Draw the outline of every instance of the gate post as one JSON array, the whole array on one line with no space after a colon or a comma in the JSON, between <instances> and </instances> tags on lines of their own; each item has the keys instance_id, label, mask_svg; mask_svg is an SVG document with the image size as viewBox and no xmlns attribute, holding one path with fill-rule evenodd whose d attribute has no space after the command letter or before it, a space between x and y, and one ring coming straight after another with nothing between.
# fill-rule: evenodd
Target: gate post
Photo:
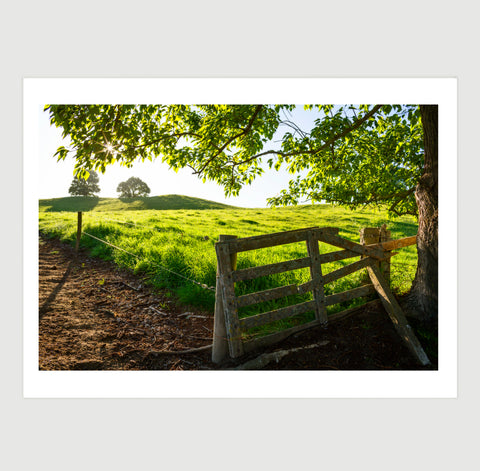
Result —
<instances>
[{"instance_id":1,"label":"gate post","mask_svg":"<svg viewBox=\"0 0 480 471\"><path fill-rule=\"evenodd\" d=\"M380 270L388 284L390 287L391 281L391 257L390 257L380 263ZM391 237L391 231L386 229L386 225L384 223L379 229L379 242L384 242L392 240Z\"/></svg>"},{"instance_id":2,"label":"gate post","mask_svg":"<svg viewBox=\"0 0 480 471\"><path fill-rule=\"evenodd\" d=\"M386 225L384 224L379 228L364 228L360 230L360 244L365 245L376 244L380 242L385 242L391 240L391 231L386 229ZM390 274L391 270L390 265L390 258L386 259L378 264L381 272L390 286Z\"/></svg>"},{"instance_id":3,"label":"gate post","mask_svg":"<svg viewBox=\"0 0 480 471\"><path fill-rule=\"evenodd\" d=\"M214 322L214 326L212 350L212 362L216 363L220 363L225 360L228 356L229 349L228 344L226 330L224 309L222 297L221 288L219 281L219 263L217 257L217 269L216 282L215 301ZM237 238L237 236L229 235L219 235L219 242ZM236 253L231 256L231 262L233 270L236 270L237 259L237 255Z\"/></svg>"}]
</instances>

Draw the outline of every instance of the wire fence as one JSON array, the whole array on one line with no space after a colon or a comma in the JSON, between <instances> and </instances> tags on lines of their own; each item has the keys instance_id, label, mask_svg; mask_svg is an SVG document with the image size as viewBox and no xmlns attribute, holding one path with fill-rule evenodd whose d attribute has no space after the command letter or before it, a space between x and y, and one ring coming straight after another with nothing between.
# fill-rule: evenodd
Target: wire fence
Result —
<instances>
[{"instance_id":1,"label":"wire fence","mask_svg":"<svg viewBox=\"0 0 480 471\"><path fill-rule=\"evenodd\" d=\"M82 231L82 235L85 235L97 241L113 248L129 255L140 261L144 261L149 265L153 267L158 268L183 279L204 289L214 292L216 292L216 288L205 284L174 271L160 264L145 260L142 257L112 243L84 231ZM101 218L100 221L114 222L128 225L143 228L149 230L158 230L158 228L146 226L128 222L111 219ZM65 223L63 224L57 224L54 226L55 232L72 226L72 223Z\"/></svg>"},{"instance_id":2,"label":"wire fence","mask_svg":"<svg viewBox=\"0 0 480 471\"><path fill-rule=\"evenodd\" d=\"M146 262L150 265L154 267L159 268L172 274L177 276L205 289L215 292L215 288L207 285L196 280L187 277L181 274L167 268L160 264L151 262ZM141 260L146 261L137 255L100 238L86 232L82 231L82 234L92 238L102 243L112 247L125 253L137 259L137 260Z\"/></svg>"}]
</instances>

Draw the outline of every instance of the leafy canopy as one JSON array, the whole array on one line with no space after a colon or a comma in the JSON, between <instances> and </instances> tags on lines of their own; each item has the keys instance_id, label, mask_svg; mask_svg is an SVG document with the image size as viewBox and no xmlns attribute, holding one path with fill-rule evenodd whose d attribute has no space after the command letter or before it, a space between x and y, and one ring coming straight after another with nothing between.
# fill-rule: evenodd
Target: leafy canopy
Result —
<instances>
[{"instance_id":1,"label":"leafy canopy","mask_svg":"<svg viewBox=\"0 0 480 471\"><path fill-rule=\"evenodd\" d=\"M94 171L89 171L87 176L84 178L74 177L68 192L73 196L95 196L95 192L96 193L100 192L99 182L99 178L98 174Z\"/></svg>"},{"instance_id":2,"label":"leafy canopy","mask_svg":"<svg viewBox=\"0 0 480 471\"><path fill-rule=\"evenodd\" d=\"M362 205L387 205L391 212L397 214L416 213L414 190L423 170L423 138L419 107L412 105L304 105L315 118L312 129L304 130L287 118L296 105L51 105L46 107L50 114L51 123L63 129L63 136L71 138L71 148L59 147L55 155L64 160L69 153L75 153L75 174L83 177L89 167L104 172L107 165L117 162L130 167L136 159L144 160L159 157L174 170L187 167L204 180L212 180L223 186L227 196L237 195L242 187L249 184L268 168L286 168L293 175L288 187L267 201L272 205L296 204L303 200L332 202L353 208ZM280 142L271 143L276 131L282 132Z\"/></svg>"},{"instance_id":3,"label":"leafy canopy","mask_svg":"<svg viewBox=\"0 0 480 471\"><path fill-rule=\"evenodd\" d=\"M121 182L118 186L116 192L120 193L120 197L127 198L132 198L144 196L147 196L151 191L147 184L138 177L131 177L124 182Z\"/></svg>"}]
</instances>

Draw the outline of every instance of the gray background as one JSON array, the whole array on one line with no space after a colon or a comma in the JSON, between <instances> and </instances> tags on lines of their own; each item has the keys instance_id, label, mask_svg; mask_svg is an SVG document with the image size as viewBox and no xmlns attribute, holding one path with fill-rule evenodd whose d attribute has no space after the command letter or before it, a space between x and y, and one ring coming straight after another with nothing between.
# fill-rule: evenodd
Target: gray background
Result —
<instances>
[{"instance_id":1,"label":"gray background","mask_svg":"<svg viewBox=\"0 0 480 471\"><path fill-rule=\"evenodd\" d=\"M306 469L328 466L334 469L443 469L457 467L460 462L476 462L476 435L470 426L479 421L477 352L473 344L479 328L479 308L474 303L478 275L471 267L479 262L474 250L478 224L477 208L479 75L478 62L479 35L475 2L459 1L362 1L325 2L313 1L157 1L115 2L98 0L68 3L64 1L8 2L2 8L1 48L2 66L1 160L3 177L1 188L3 206L1 291L2 320L1 459L6 470L142 469L240 469L247 468ZM358 400L103 400L89 399L39 400L22 398L22 299L30 293L22 293L22 79L26 77L157 77L161 76L272 77L424 77L459 77L459 133L459 395L457 400Z\"/></svg>"}]
</instances>

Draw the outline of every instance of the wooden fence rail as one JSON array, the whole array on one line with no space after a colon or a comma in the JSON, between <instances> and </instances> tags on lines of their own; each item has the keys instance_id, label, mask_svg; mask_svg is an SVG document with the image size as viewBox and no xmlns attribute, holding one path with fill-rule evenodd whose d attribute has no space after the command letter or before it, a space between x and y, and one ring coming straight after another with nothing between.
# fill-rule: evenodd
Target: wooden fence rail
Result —
<instances>
[{"instance_id":1,"label":"wooden fence rail","mask_svg":"<svg viewBox=\"0 0 480 471\"><path fill-rule=\"evenodd\" d=\"M412 353L422 365L428 364L429 360L409 326L389 287L389 283L383 275L389 273L389 262L392 250L414 244L417 237L412 237L391 241L385 227L363 230L360 244L338 236L339 228L327 228L311 227L303 229L244 238L222 235L215 246L217 257L217 283L212 361L220 363L229 357L236 358L248 352L280 341L293 333L312 327L329 323L326 307L377 293L400 335ZM299 242L306 242L308 257L244 269L236 270L236 255L240 252ZM292 284L239 296L235 295L235 282L281 273L309 267L311 281L298 285ZM311 311L315 312L315 320L258 338L244 341L243 336L250 329ZM239 319L238 308L308 292L312 293L312 300ZM367 267L372 283L340 293L325 296L324 285ZM324 275L321 270L323 264L361 256L361 259ZM343 250L320 254L318 242L326 243ZM346 310L331 316L332 320L344 317Z\"/></svg>"}]
</instances>

